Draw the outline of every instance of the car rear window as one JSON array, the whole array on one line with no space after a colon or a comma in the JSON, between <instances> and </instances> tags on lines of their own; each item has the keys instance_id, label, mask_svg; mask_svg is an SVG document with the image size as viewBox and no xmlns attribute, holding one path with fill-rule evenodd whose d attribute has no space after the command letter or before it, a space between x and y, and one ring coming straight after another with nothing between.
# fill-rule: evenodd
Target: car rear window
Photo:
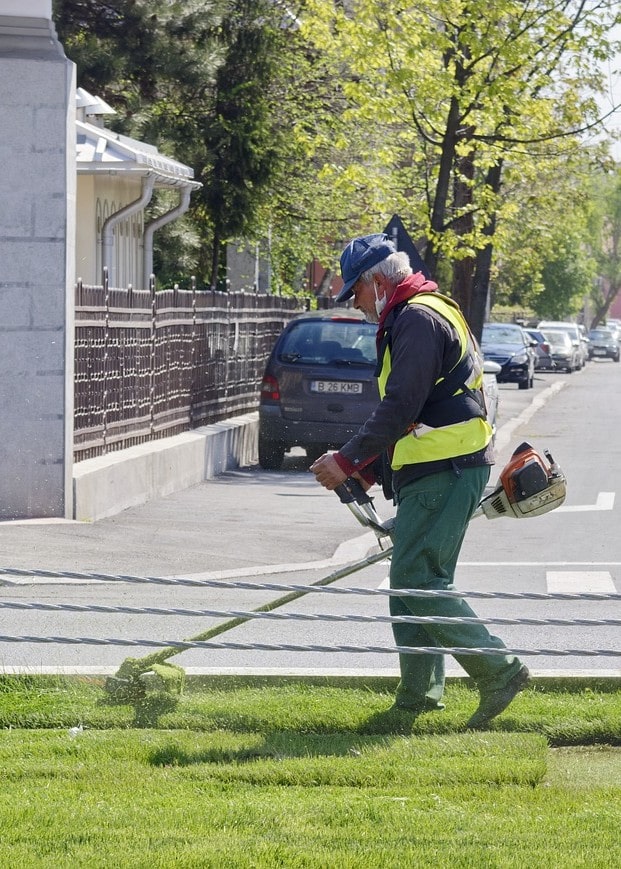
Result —
<instances>
[{"instance_id":1,"label":"car rear window","mask_svg":"<svg viewBox=\"0 0 621 869\"><path fill-rule=\"evenodd\" d=\"M561 331L556 331L552 330L547 333L548 341L552 346L557 347L563 347L571 344L571 336L567 332Z\"/></svg>"},{"instance_id":2,"label":"car rear window","mask_svg":"<svg viewBox=\"0 0 621 869\"><path fill-rule=\"evenodd\" d=\"M512 344L522 342L522 333L520 329L513 328L510 326L500 326L484 326L482 337L483 341L488 341L500 344Z\"/></svg>"},{"instance_id":3,"label":"car rear window","mask_svg":"<svg viewBox=\"0 0 621 869\"><path fill-rule=\"evenodd\" d=\"M364 321L333 320L297 322L286 332L278 352L278 358L284 362L296 362L328 365L337 362L346 362L351 364L376 365L375 326Z\"/></svg>"}]
</instances>

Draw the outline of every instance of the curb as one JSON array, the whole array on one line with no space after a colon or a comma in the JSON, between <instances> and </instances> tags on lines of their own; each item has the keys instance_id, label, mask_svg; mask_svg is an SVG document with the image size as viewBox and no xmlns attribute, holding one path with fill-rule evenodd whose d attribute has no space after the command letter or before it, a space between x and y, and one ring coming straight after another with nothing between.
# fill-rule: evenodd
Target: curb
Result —
<instances>
[{"instance_id":1,"label":"curb","mask_svg":"<svg viewBox=\"0 0 621 869\"><path fill-rule=\"evenodd\" d=\"M158 441L152 441L114 453L85 460L74 465L73 478L74 519L83 522L93 522L116 514L124 510L190 487L232 469L255 464L257 460L258 412L231 418Z\"/></svg>"},{"instance_id":2,"label":"curb","mask_svg":"<svg viewBox=\"0 0 621 869\"><path fill-rule=\"evenodd\" d=\"M243 686L249 687L274 686L300 683L319 686L368 688L394 691L399 683L399 674L395 671L375 670L305 670L268 668L260 669L209 669L185 667L185 683L189 690L217 689L228 690ZM581 670L564 673L552 670L536 670L530 666L531 678L529 684L547 690L565 690L588 689L612 692L621 689L621 670L608 673L594 670ZM103 680L116 674L118 666L93 666L77 667L0 667L0 678L25 676L37 679L58 679L82 682ZM446 674L446 684L474 685L472 679L466 675Z\"/></svg>"}]
</instances>

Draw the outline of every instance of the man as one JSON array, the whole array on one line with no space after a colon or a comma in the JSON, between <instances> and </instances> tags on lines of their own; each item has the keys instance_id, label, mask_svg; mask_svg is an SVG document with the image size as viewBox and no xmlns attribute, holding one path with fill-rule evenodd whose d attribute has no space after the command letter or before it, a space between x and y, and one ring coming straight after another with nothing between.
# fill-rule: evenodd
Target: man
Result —
<instances>
[{"instance_id":1,"label":"man","mask_svg":"<svg viewBox=\"0 0 621 869\"><path fill-rule=\"evenodd\" d=\"M340 256L344 285L337 297L338 303L354 296L354 306L364 312L369 321L377 323L378 380L381 402L366 423L338 452L321 456L311 467L319 483L331 491L351 475L374 483L371 466L384 451L388 451L397 513L394 528L390 580L392 589L452 589L457 560L469 520L480 502L493 463L492 430L486 418L482 388L482 365L477 346L457 305L439 293L437 285L419 272L413 274L407 255L397 250L385 234L376 234L353 239ZM481 727L505 709L530 678L528 670L514 655L455 655L456 659L477 684L481 703L466 725L471 728ZM394 705L416 713L445 708L441 702L444 688L444 655L400 653L401 676ZM506 648L502 641L477 624L393 624L393 631L397 646L420 647ZM476 615L463 599L436 597L390 597L390 614L462 618Z\"/></svg>"}]
</instances>

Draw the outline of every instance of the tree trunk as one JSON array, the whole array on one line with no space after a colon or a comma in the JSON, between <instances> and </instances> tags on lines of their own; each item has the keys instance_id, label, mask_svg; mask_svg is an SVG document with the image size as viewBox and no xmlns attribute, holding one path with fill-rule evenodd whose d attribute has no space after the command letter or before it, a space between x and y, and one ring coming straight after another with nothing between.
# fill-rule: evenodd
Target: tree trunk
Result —
<instances>
[{"instance_id":1,"label":"tree trunk","mask_svg":"<svg viewBox=\"0 0 621 869\"><path fill-rule=\"evenodd\" d=\"M455 233L461 237L471 234L474 228L474 222L471 208L472 204L472 182L474 178L474 152L456 160L453 200L453 208L455 213L461 215L455 219L453 226ZM468 256L455 261L453 265L452 296L459 304L468 322L470 321L474 266L474 257Z\"/></svg>"},{"instance_id":2,"label":"tree trunk","mask_svg":"<svg viewBox=\"0 0 621 869\"><path fill-rule=\"evenodd\" d=\"M426 247L424 261L431 277L435 277L438 260L438 252L435 237L441 236L445 229L445 223L446 211L454 162L457 134L459 128L460 112L458 101L454 97L452 98L443 139L439 170L431 216L431 236Z\"/></svg>"},{"instance_id":3,"label":"tree trunk","mask_svg":"<svg viewBox=\"0 0 621 869\"><path fill-rule=\"evenodd\" d=\"M209 285L212 290L218 289L218 276L220 261L220 249L221 245L220 238L218 231L216 230L213 237L213 243L210 274L209 277Z\"/></svg>"},{"instance_id":4,"label":"tree trunk","mask_svg":"<svg viewBox=\"0 0 621 869\"><path fill-rule=\"evenodd\" d=\"M334 275L334 271L328 267L324 272L316 291L316 297L330 297L331 282Z\"/></svg>"},{"instance_id":5,"label":"tree trunk","mask_svg":"<svg viewBox=\"0 0 621 869\"><path fill-rule=\"evenodd\" d=\"M483 228L483 234L490 239L483 249L477 251L474 274L469 324L476 338L480 341L484 322L487 314L490 285L491 268L493 253L493 238L496 227L496 216L494 212L490 217L488 224ZM486 185L496 194L499 192L502 173L503 162L499 161L487 171Z\"/></svg>"}]
</instances>

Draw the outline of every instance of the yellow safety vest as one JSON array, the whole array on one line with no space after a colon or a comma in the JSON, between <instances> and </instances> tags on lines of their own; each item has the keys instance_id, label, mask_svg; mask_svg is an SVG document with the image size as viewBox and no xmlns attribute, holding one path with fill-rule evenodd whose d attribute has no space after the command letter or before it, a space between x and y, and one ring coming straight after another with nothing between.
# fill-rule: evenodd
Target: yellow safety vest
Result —
<instances>
[{"instance_id":1,"label":"yellow safety vest","mask_svg":"<svg viewBox=\"0 0 621 869\"><path fill-rule=\"evenodd\" d=\"M414 422L409 432L395 443L391 464L393 470L398 470L405 465L431 462L471 454L484 448L491 441L493 430L485 418L473 418L436 427ZM481 390L483 383L482 361L465 320L458 306L446 296L434 292L417 294L408 300L408 304L425 306L435 311L448 321L457 331L461 347L460 360L468 353L473 361L471 376L464 382L471 390ZM387 380L391 370L390 345L385 348L378 384L381 399L385 394ZM452 395L463 395L463 390L459 388ZM440 384L444 378L440 377L435 384Z\"/></svg>"}]
</instances>

